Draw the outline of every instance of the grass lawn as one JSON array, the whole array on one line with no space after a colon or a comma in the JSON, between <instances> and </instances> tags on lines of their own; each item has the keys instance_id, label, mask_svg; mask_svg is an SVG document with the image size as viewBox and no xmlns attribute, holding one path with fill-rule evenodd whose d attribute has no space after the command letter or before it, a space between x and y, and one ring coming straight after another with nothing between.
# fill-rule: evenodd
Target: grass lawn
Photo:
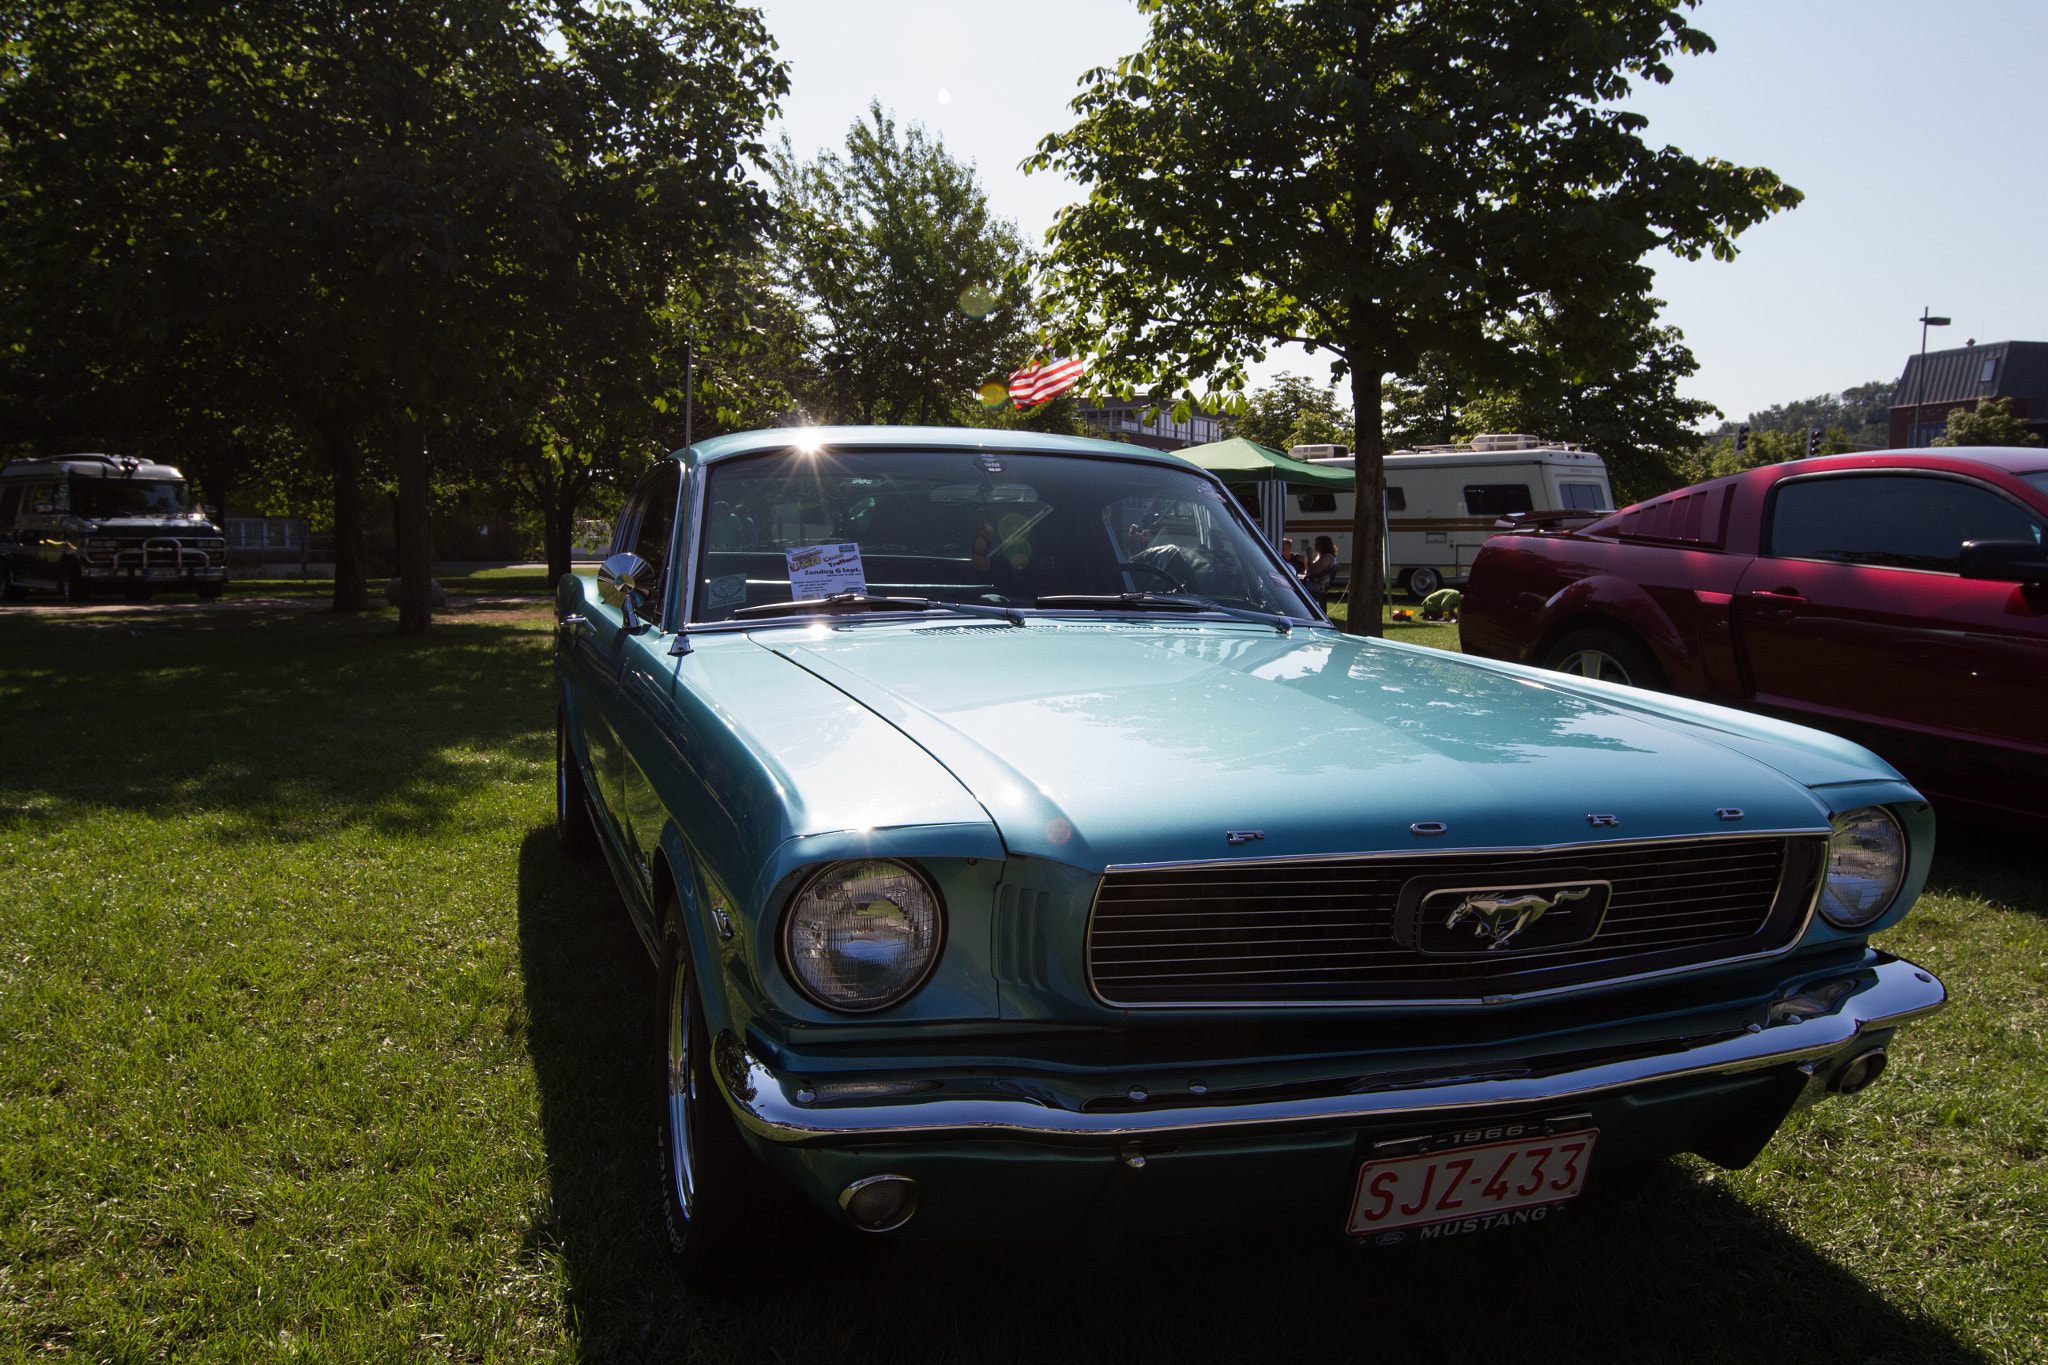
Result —
<instances>
[{"instance_id":1,"label":"grass lawn","mask_svg":"<svg viewBox=\"0 0 2048 1365\"><path fill-rule=\"evenodd\" d=\"M1923 909L1887 943L1946 976L1957 1003L1904 1036L1883 1084L1796 1119L1755 1167L1731 1175L1689 1158L1608 1176L1560 1220L1468 1240L1367 1253L1313 1228L1138 1240L1104 1226L1064 1244L928 1245L834 1234L749 1268L753 1293L699 1298L669 1275L655 1205L653 1107L660 1067L653 974L598 863L566 861L552 846L547 616L473 602L405 641L386 610L351 619L303 610L0 619L0 1360L682 1360L724 1362L1543 1360L1881 1362L2048 1359L2048 1046L2048 903L2039 860L1983 838L1944 844Z\"/></svg>"}]
</instances>

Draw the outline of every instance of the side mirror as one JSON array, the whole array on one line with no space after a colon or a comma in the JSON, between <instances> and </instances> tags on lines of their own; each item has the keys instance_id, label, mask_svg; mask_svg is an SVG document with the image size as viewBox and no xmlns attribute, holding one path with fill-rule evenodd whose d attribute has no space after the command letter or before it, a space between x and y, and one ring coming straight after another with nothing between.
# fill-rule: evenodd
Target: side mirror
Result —
<instances>
[{"instance_id":1,"label":"side mirror","mask_svg":"<svg viewBox=\"0 0 2048 1365\"><path fill-rule=\"evenodd\" d=\"M637 633L647 627L637 614L645 600L644 585L654 572L644 559L630 553L619 553L603 561L597 575L600 598L604 603L621 609L627 633Z\"/></svg>"},{"instance_id":2,"label":"side mirror","mask_svg":"<svg viewBox=\"0 0 2048 1365\"><path fill-rule=\"evenodd\" d=\"M2030 540L1975 540L1963 542L1960 553L1960 572L1962 578L2027 583L2048 583L2048 549Z\"/></svg>"}]
</instances>

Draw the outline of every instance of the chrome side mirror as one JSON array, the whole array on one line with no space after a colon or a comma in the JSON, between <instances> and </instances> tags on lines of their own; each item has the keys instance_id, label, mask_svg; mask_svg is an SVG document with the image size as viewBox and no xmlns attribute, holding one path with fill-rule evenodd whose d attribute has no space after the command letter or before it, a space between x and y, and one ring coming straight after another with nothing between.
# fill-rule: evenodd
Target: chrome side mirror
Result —
<instances>
[{"instance_id":1,"label":"chrome side mirror","mask_svg":"<svg viewBox=\"0 0 2048 1365\"><path fill-rule=\"evenodd\" d=\"M652 568L642 558L630 553L621 553L609 557L600 565L597 577L600 598L605 604L618 607L622 612L627 633L638 633L646 628L638 613L645 600L644 584L653 574Z\"/></svg>"}]
</instances>

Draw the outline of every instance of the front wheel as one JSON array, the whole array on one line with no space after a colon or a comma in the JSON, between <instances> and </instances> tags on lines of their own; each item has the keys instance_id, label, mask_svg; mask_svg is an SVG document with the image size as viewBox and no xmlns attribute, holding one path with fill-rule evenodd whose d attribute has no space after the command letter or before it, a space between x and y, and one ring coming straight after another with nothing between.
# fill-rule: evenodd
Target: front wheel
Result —
<instances>
[{"instance_id":1,"label":"front wheel","mask_svg":"<svg viewBox=\"0 0 2048 1365\"><path fill-rule=\"evenodd\" d=\"M11 568L0 562L0 600L13 601L24 600L27 596L27 588L15 581Z\"/></svg>"},{"instance_id":2,"label":"front wheel","mask_svg":"<svg viewBox=\"0 0 2048 1365\"><path fill-rule=\"evenodd\" d=\"M663 1219L670 1247L682 1277L694 1283L722 1284L742 1276L750 1229L757 1234L772 1201L764 1196L767 1173L747 1148L713 1076L709 1035L703 1012L698 975L692 970L678 899L672 893L666 912L659 986L666 1016L666 1051L659 1143Z\"/></svg>"},{"instance_id":3,"label":"front wheel","mask_svg":"<svg viewBox=\"0 0 2048 1365\"><path fill-rule=\"evenodd\" d=\"M1625 685L1649 688L1661 687L1663 679L1655 659L1641 643L1620 631L1603 627L1588 627L1571 632L1556 642L1543 656L1540 666L1559 672Z\"/></svg>"},{"instance_id":4,"label":"front wheel","mask_svg":"<svg viewBox=\"0 0 2048 1365\"><path fill-rule=\"evenodd\" d=\"M596 833L592 823L586 796L586 784L571 747L566 720L566 708L558 705L556 772L556 798L555 826L559 847L572 856L585 856L596 848Z\"/></svg>"}]
</instances>

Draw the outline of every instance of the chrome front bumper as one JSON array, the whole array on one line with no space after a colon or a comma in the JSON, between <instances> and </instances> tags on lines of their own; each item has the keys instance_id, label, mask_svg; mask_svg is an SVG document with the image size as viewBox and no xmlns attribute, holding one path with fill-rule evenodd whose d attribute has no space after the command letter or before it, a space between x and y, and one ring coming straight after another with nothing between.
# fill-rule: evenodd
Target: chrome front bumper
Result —
<instances>
[{"instance_id":1,"label":"chrome front bumper","mask_svg":"<svg viewBox=\"0 0 2048 1365\"><path fill-rule=\"evenodd\" d=\"M753 1056L731 1032L720 1033L714 1048L714 1071L737 1120L762 1139L783 1144L830 1146L872 1142L984 1138L1096 1145L1134 1139L1172 1140L1453 1119L1461 1113L1580 1103L1677 1081L1736 1076L1776 1068L1803 1071L1809 1079L1801 1103L1823 1094L1834 1071L1868 1047L1871 1037L1936 1012L1947 1002L1943 983L1910 962L1874 953L1879 961L1806 979L1771 1003L1761 1023L1693 1045L1683 1040L1639 1055L1539 1075L1360 1077L1340 1093L1282 1099L1216 1097L1197 1104L1175 1095L1106 1113L1059 1107L1004 1087L1001 1078L947 1083L925 1093L872 1100L820 1102L803 1078L778 1074Z\"/></svg>"}]
</instances>

